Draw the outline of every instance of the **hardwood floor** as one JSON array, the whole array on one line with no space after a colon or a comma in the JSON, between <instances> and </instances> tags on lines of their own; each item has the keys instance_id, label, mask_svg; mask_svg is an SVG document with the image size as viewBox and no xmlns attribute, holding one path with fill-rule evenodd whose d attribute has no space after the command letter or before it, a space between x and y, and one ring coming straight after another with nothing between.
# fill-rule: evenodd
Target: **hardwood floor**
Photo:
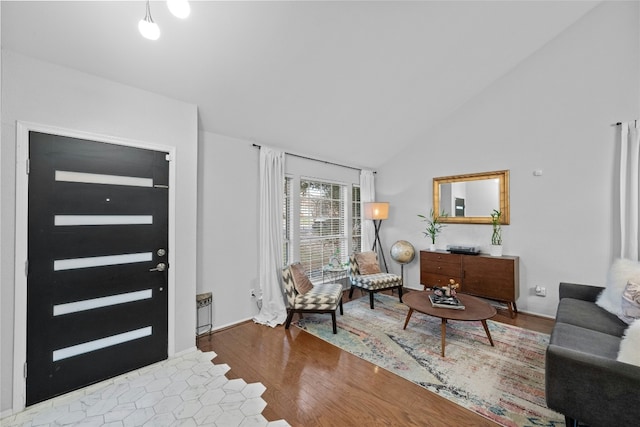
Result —
<instances>
[{"instance_id":1,"label":"hardwood floor","mask_svg":"<svg viewBox=\"0 0 640 427\"><path fill-rule=\"evenodd\" d=\"M199 338L197 345L203 351L214 351L218 355L213 361L218 364L225 363L230 366L228 378L242 378L249 383L260 382L268 389L262 397L268 403L263 415L270 421L284 419L293 426L349 426L353 425L386 426L495 426L496 424L400 377L339 349L295 327L285 330L283 326L269 328L249 321ZM500 310L494 320L550 334L554 320L520 313L512 320L507 311Z\"/></svg>"}]
</instances>

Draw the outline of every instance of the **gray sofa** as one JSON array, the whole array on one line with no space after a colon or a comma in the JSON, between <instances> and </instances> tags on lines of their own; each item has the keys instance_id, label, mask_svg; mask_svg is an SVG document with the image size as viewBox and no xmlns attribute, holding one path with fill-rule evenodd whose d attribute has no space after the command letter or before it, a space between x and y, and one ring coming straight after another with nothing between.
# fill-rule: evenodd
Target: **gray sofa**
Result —
<instances>
[{"instance_id":1,"label":"gray sofa","mask_svg":"<svg viewBox=\"0 0 640 427\"><path fill-rule=\"evenodd\" d=\"M548 407L565 415L566 426L577 426L579 422L593 427L604 426L608 427L640 425L640 367L616 361L622 337L628 325L612 314L596 305L595 301L603 288L588 285L560 283L559 295L560 299L555 324L546 353L546 400Z\"/></svg>"}]
</instances>

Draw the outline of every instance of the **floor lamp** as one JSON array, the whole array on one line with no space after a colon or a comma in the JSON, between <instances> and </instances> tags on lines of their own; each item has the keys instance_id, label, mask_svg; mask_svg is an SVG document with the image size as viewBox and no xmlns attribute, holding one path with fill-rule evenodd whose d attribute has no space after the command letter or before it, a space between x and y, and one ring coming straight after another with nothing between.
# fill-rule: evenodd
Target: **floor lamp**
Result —
<instances>
[{"instance_id":1,"label":"floor lamp","mask_svg":"<svg viewBox=\"0 0 640 427\"><path fill-rule=\"evenodd\" d=\"M386 261L379 236L379 231L382 220L388 219L389 206L389 202L364 202L364 218L366 219L373 220L375 232L375 236L372 251L376 251L378 246L382 257L387 274L388 270Z\"/></svg>"}]
</instances>

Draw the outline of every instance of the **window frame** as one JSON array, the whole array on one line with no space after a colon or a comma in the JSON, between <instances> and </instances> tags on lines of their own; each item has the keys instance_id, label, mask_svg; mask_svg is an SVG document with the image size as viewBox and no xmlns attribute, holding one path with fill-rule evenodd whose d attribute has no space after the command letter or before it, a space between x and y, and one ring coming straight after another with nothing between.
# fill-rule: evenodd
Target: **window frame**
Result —
<instances>
[{"instance_id":1,"label":"window frame","mask_svg":"<svg viewBox=\"0 0 640 427\"><path fill-rule=\"evenodd\" d=\"M283 205L283 267L291 263L293 251L292 249L293 233L293 228L292 223L293 217L292 213L293 211L293 199L292 195L293 183L294 180L292 176L285 175Z\"/></svg>"},{"instance_id":2,"label":"window frame","mask_svg":"<svg viewBox=\"0 0 640 427\"><path fill-rule=\"evenodd\" d=\"M362 214L361 189L359 184L351 184L351 212L350 225L351 223L349 240L350 244L349 249L349 253L358 252L362 252ZM356 230L360 232L356 234ZM357 191L357 197L355 196Z\"/></svg>"},{"instance_id":3,"label":"window frame","mask_svg":"<svg viewBox=\"0 0 640 427\"><path fill-rule=\"evenodd\" d=\"M349 237L348 226L350 219L348 204L350 199L348 184L322 179L301 177L299 188L299 203L296 211L301 223L298 228L299 255L298 259L304 267L312 283L321 283L324 278L323 269L330 263L332 256L337 256L341 265L344 261L345 254L349 249ZM316 191L318 193L303 195L303 187L307 183L307 192ZM310 227L303 223L309 220L313 222ZM315 190L311 186L317 186ZM325 194L321 194L324 190Z\"/></svg>"}]
</instances>

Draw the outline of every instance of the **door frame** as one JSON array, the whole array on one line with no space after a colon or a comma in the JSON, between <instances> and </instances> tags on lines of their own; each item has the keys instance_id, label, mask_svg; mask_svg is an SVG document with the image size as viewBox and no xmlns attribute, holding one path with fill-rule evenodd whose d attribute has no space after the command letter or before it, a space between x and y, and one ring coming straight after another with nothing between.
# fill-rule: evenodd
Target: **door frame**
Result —
<instances>
[{"instance_id":1,"label":"door frame","mask_svg":"<svg viewBox=\"0 0 640 427\"><path fill-rule=\"evenodd\" d=\"M168 153L169 166L168 221L168 261L170 266L175 266L175 168L176 148L160 144L123 138L23 121L16 121L16 163L15 244L14 301L13 406L14 414L26 408L26 380L25 375L27 331L27 285L26 264L28 252L28 185L27 162L29 150L29 132L33 131L68 137L164 152ZM169 358L175 354L175 268L168 268L168 344L167 353Z\"/></svg>"}]
</instances>

